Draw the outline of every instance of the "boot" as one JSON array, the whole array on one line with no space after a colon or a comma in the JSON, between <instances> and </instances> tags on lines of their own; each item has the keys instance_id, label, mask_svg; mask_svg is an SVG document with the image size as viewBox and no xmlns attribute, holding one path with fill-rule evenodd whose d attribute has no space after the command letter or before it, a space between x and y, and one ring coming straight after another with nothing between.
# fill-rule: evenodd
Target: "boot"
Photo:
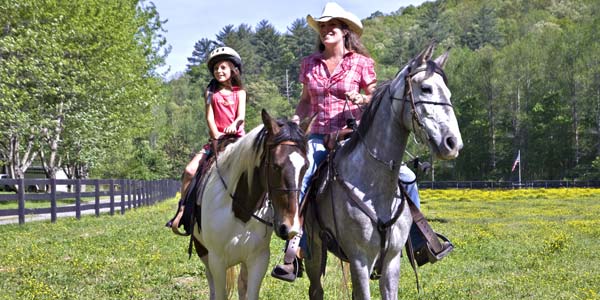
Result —
<instances>
[{"instance_id":1,"label":"boot","mask_svg":"<svg viewBox=\"0 0 600 300\"><path fill-rule=\"evenodd\" d=\"M302 234L300 233L295 236L287 242L284 257L284 264L276 265L272 271L271 276L284 281L293 282L298 277L302 277L303 273L303 267L302 260L297 255Z\"/></svg>"},{"instance_id":2,"label":"boot","mask_svg":"<svg viewBox=\"0 0 600 300\"><path fill-rule=\"evenodd\" d=\"M436 236L431 238L439 238L443 241L440 243L441 247L438 252L431 248L433 248L423 236L418 227L413 222L409 235L409 239L413 246L413 254L418 266L421 266L427 263L434 263L442 259L446 256L452 251L454 247L452 243L444 236L438 233L434 232Z\"/></svg>"}]
</instances>

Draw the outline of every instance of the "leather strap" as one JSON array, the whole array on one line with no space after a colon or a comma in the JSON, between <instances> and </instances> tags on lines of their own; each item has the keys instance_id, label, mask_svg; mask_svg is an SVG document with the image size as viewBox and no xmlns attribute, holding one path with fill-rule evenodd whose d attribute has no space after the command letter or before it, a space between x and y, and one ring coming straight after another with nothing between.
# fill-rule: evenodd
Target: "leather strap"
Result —
<instances>
[{"instance_id":1,"label":"leather strap","mask_svg":"<svg viewBox=\"0 0 600 300\"><path fill-rule=\"evenodd\" d=\"M399 179L398 184L403 194L408 200L409 207L413 218L413 221L416 225L431 248L436 254L442 251L443 247L438 238L436 233L432 229L428 223L425 217L416 206L406 191L400 180Z\"/></svg>"}]
</instances>

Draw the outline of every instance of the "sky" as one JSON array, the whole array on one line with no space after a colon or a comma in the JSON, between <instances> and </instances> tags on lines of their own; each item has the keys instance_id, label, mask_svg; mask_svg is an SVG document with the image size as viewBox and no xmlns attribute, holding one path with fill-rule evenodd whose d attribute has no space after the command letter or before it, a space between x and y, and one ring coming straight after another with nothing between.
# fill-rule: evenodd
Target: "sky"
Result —
<instances>
[{"instance_id":1,"label":"sky","mask_svg":"<svg viewBox=\"0 0 600 300\"><path fill-rule=\"evenodd\" d=\"M287 32L287 27L299 18L305 19L308 13L314 17L319 17L328 0L298 0L292 1L278 0L149 0L154 3L162 19L168 19L165 25L167 42L172 48L170 53L166 60L167 67L158 70L162 73L170 69L166 77L185 71L188 57L190 57L195 43L203 38L214 40L216 35L226 26L231 24L236 27L243 23L254 28L262 20L267 20L281 33ZM396 11L401 7L412 5L417 6L424 2L424 0L342 0L337 1L344 9L353 13L363 20L368 17L374 12L379 11L386 14Z\"/></svg>"}]
</instances>

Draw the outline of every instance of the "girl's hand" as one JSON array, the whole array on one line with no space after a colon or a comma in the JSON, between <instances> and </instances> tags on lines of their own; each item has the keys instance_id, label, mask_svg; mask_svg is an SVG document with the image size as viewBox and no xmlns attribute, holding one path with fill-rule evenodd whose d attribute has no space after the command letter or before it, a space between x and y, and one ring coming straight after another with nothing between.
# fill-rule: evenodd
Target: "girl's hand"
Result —
<instances>
[{"instance_id":1,"label":"girl's hand","mask_svg":"<svg viewBox=\"0 0 600 300\"><path fill-rule=\"evenodd\" d=\"M224 129L224 134L236 134L237 132L237 127L235 123L230 125Z\"/></svg>"}]
</instances>

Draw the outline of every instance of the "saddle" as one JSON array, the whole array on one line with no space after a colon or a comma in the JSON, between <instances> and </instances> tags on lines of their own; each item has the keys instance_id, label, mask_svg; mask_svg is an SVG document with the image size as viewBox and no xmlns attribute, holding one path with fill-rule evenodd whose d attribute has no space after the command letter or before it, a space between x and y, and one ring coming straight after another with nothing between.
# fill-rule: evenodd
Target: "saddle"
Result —
<instances>
[{"instance_id":1,"label":"saddle","mask_svg":"<svg viewBox=\"0 0 600 300\"><path fill-rule=\"evenodd\" d=\"M226 147L236 141L239 137L236 135L225 135L217 140L211 140L210 147L210 153L206 159L202 162L200 164L192 180L189 185L187 190L178 203L178 209L174 217L165 224L166 227L173 227L174 222L179 222L177 228L184 226L184 233L179 235L190 236L193 231L194 221L197 221L200 225L200 206L197 204L198 196L204 187L206 179L205 176L206 172L214 163L218 153L222 152Z\"/></svg>"},{"instance_id":2,"label":"saddle","mask_svg":"<svg viewBox=\"0 0 600 300\"><path fill-rule=\"evenodd\" d=\"M410 262L417 278L417 286L419 287L416 265L421 266L429 262L434 263L440 260L451 252L454 248L451 242L444 236L432 230L426 219L414 203L403 187L402 182L398 181L398 185L401 191L403 197L408 204L413 220L413 224L411 230L411 236L415 235L421 237L421 243L412 243L411 238L407 241L406 248ZM308 203L313 202L312 208L321 229L319 236L323 242L322 253L322 257L325 258L328 251L343 261L350 262L347 256L339 245L332 230L323 226L324 222L318 212L316 200L318 195L320 195L327 191L335 172L331 163L338 148L336 143L336 147L329 148L330 152L328 156L317 168L317 170L313 176L310 183L302 205L301 212L304 213ZM382 265L382 257L379 257L376 262L371 279L376 280L381 277ZM322 260L321 265L321 275L325 274L326 263Z\"/></svg>"}]
</instances>

